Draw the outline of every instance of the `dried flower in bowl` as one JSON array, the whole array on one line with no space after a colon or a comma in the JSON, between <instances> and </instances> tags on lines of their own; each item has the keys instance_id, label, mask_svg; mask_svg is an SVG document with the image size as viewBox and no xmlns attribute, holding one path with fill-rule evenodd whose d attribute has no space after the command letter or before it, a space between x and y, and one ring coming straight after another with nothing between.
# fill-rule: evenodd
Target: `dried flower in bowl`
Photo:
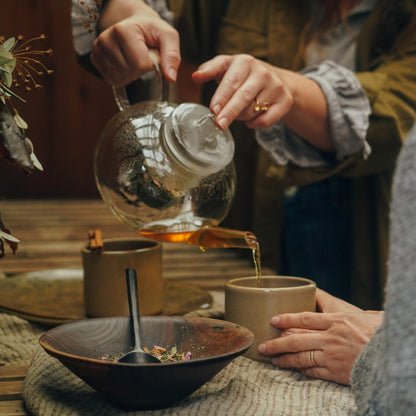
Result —
<instances>
[{"instance_id":1,"label":"dried flower in bowl","mask_svg":"<svg viewBox=\"0 0 416 416\"><path fill-rule=\"evenodd\" d=\"M159 359L162 363L171 362L175 362L187 360L190 360L192 356L191 352L178 352L177 347L175 346L168 350L160 346L153 345L152 351L145 347L144 346L144 350Z\"/></svg>"},{"instance_id":2,"label":"dried flower in bowl","mask_svg":"<svg viewBox=\"0 0 416 416\"><path fill-rule=\"evenodd\" d=\"M188 360L190 360L192 356L191 352L179 352L176 346L169 349L164 348L160 346L154 345L150 351L147 347L143 347L144 351L152 355L157 358L163 363L174 362L178 362ZM113 362L117 362L125 353L111 354L106 354L102 355L101 360Z\"/></svg>"}]
</instances>

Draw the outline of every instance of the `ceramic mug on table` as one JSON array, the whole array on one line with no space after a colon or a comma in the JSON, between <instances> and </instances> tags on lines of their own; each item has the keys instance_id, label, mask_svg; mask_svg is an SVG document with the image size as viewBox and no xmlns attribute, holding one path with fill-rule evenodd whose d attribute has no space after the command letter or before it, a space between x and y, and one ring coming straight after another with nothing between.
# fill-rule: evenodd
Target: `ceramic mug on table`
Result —
<instances>
[{"instance_id":1,"label":"ceramic mug on table","mask_svg":"<svg viewBox=\"0 0 416 416\"><path fill-rule=\"evenodd\" d=\"M140 315L155 315L161 313L164 305L163 292L162 261L162 247L160 243L154 241L142 239L103 239L103 248L100 252L92 251L87 246L82 248L81 252L84 274L84 299L86 315L92 317L129 316L129 310L125 272L126 268L132 268L136 270L138 284Z\"/></svg>"},{"instance_id":2,"label":"ceramic mug on table","mask_svg":"<svg viewBox=\"0 0 416 416\"><path fill-rule=\"evenodd\" d=\"M315 311L316 307L316 283L306 278L286 276L262 276L261 287L257 287L257 278L255 276L232 279L225 285L225 319L245 327L253 332L255 336L255 342L244 355L255 360L269 362L270 358L257 353L257 346L264 341L278 337L281 331L273 327L270 323L270 319L277 314L286 313L293 313L307 311Z\"/></svg>"}]
</instances>

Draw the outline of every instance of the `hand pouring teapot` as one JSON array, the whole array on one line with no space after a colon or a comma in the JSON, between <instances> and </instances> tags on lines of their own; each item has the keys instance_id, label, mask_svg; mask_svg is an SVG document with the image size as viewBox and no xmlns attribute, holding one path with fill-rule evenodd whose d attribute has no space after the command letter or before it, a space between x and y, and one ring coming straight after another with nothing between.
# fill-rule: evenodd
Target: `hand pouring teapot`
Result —
<instances>
[{"instance_id":1,"label":"hand pouring teapot","mask_svg":"<svg viewBox=\"0 0 416 416\"><path fill-rule=\"evenodd\" d=\"M235 191L236 174L232 160L234 152L234 141L229 130L223 131L216 127L212 113L206 107L192 103L176 104L168 102L167 83L161 73L158 63L154 62L162 93L161 101L147 101L130 104L124 88L113 88L116 101L121 111L111 118L104 128L96 149L94 161L94 170L97 186L102 197L116 216L139 233L150 238L165 241L185 242L189 240L192 234L206 226L214 226L220 223L230 209Z\"/></svg>"}]
</instances>

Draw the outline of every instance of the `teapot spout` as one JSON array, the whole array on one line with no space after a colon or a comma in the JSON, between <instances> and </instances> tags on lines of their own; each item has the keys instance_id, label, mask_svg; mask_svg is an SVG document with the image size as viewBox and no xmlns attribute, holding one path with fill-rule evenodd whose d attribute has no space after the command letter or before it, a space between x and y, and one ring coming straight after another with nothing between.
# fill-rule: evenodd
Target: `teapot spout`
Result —
<instances>
[{"instance_id":1,"label":"teapot spout","mask_svg":"<svg viewBox=\"0 0 416 416\"><path fill-rule=\"evenodd\" d=\"M211 248L247 248L253 250L259 250L259 244L255 235L248 231L243 231L214 226L207 225L192 233L186 243L199 246L203 250Z\"/></svg>"}]
</instances>

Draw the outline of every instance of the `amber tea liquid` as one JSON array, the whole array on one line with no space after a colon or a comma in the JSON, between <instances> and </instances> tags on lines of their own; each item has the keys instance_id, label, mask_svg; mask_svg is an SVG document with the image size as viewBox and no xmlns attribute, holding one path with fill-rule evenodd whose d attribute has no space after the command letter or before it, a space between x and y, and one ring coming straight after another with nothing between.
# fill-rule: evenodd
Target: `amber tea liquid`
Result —
<instances>
[{"instance_id":1,"label":"amber tea liquid","mask_svg":"<svg viewBox=\"0 0 416 416\"><path fill-rule=\"evenodd\" d=\"M180 232L173 233L165 232L158 232L154 230L140 230L140 234L148 238L165 242L186 242L186 243L199 246L202 251L211 248L248 248L252 250L253 258L257 280L257 286L262 287L261 274L261 269L260 250L258 241L256 237L253 233L212 226L204 226L196 231Z\"/></svg>"},{"instance_id":2,"label":"amber tea liquid","mask_svg":"<svg viewBox=\"0 0 416 416\"><path fill-rule=\"evenodd\" d=\"M188 232L181 232L173 233L159 232L152 230L140 230L139 233L145 237L150 239L165 242L174 242L181 243L188 242L189 238L193 233L192 231Z\"/></svg>"}]
</instances>

